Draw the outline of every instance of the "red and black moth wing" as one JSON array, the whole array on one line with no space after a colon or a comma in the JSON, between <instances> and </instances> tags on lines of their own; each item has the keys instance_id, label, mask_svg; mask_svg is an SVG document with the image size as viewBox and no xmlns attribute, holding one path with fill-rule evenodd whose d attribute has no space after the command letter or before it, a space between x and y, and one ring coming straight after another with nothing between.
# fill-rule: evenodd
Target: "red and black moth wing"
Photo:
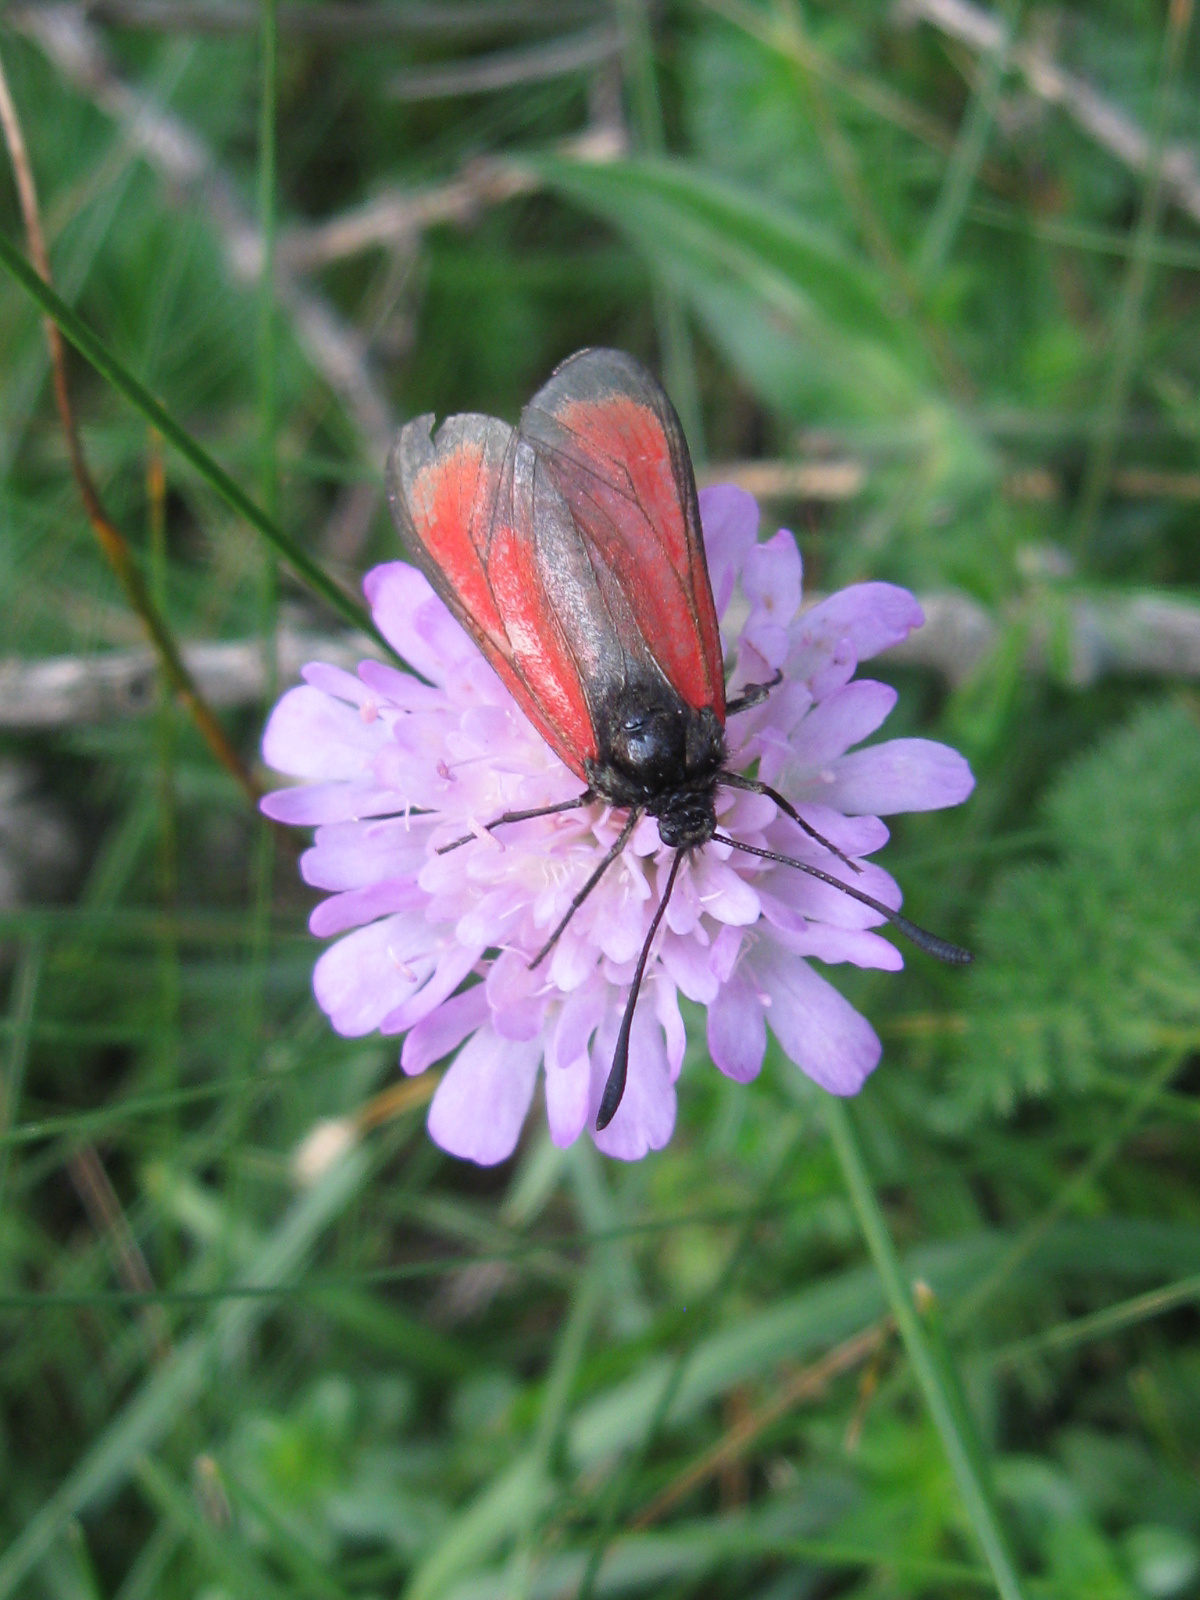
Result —
<instances>
[{"instance_id":1,"label":"red and black moth wing","mask_svg":"<svg viewBox=\"0 0 1200 1600\"><path fill-rule=\"evenodd\" d=\"M581 778L598 753L597 722L616 691L662 678L693 708L712 707L723 720L724 700L719 637L700 533L693 475L679 423L663 390L636 362L616 351L585 351L564 364L528 406L519 430L475 413L450 417L434 435L432 416L419 417L404 427L389 462L388 491L393 517L416 562L558 756Z\"/></svg>"},{"instance_id":2,"label":"red and black moth wing","mask_svg":"<svg viewBox=\"0 0 1200 1600\"><path fill-rule=\"evenodd\" d=\"M519 429L545 462L597 562L612 577L632 611L637 631L647 644L661 672L686 704L696 710L711 707L724 722L724 677L719 631L704 549L693 469L679 419L664 389L636 360L621 351L600 348L581 351L564 362L525 408Z\"/></svg>"},{"instance_id":3,"label":"red and black moth wing","mask_svg":"<svg viewBox=\"0 0 1200 1600\"><path fill-rule=\"evenodd\" d=\"M388 464L388 495L393 517L413 558L447 607L476 643L540 733L573 771L584 777L583 762L597 754L593 724L578 665L549 602L539 567L527 448L507 424L480 414L449 417L433 437L433 416L420 416L402 429Z\"/></svg>"}]
</instances>

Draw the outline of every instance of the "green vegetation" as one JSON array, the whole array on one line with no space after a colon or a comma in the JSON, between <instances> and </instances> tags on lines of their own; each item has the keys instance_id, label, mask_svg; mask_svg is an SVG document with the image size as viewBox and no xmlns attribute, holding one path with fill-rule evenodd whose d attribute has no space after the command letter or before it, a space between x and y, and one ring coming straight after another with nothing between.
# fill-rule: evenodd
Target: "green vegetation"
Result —
<instances>
[{"instance_id":1,"label":"green vegetation","mask_svg":"<svg viewBox=\"0 0 1200 1600\"><path fill-rule=\"evenodd\" d=\"M164 688L123 718L49 708L17 727L14 663L132 649L143 639L71 479L12 169L0 161L0 957L0 1595L71 1600L498 1600L605 1597L1011 1596L1167 1600L1200 1594L1200 74L1189 0L1035 7L731 0L294 4L287 0L109 1L0 12L0 59L22 122L46 231L82 443L105 505L176 641L257 641L272 659L277 628L334 633L357 619L361 572L397 552L380 491L389 430L411 414L472 409L511 417L559 358L590 342L623 345L666 374L705 469L757 459L779 469L763 526L795 529L810 590L876 577L970 602L991 621L970 651L878 667L902 695L887 731L946 738L970 755L980 786L961 811L902 819L883 855L915 919L978 951L968 974L911 955L904 975L831 972L884 1038L884 1062L857 1101L834 1109L772 1049L760 1080L740 1088L706 1064L702 1018L691 1012L678 1127L670 1147L632 1168L552 1147L535 1116L512 1163L487 1173L445 1158L424 1136L422 1087L394 1096L396 1041L338 1039L316 1007L296 852L267 828ZM251 766L276 673L269 659L251 689L216 698L226 732ZM795 466L842 470L833 487L796 488Z\"/></svg>"}]
</instances>

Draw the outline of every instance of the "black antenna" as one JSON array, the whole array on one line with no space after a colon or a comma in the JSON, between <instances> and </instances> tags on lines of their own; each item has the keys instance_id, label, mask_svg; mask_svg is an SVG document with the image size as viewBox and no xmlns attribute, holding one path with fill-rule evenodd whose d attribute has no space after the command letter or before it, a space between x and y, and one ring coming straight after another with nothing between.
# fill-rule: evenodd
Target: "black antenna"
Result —
<instances>
[{"instance_id":1,"label":"black antenna","mask_svg":"<svg viewBox=\"0 0 1200 1600\"><path fill-rule=\"evenodd\" d=\"M787 856L741 843L727 836L714 832L713 840L762 859L790 866L832 886L878 912L922 950L940 960L953 965L969 965L974 959L970 952L925 930L874 898L815 867Z\"/></svg>"},{"instance_id":2,"label":"black antenna","mask_svg":"<svg viewBox=\"0 0 1200 1600\"><path fill-rule=\"evenodd\" d=\"M628 1053L632 1020L651 946L666 909L684 853L682 849L676 852L664 891L649 928L632 981L630 990L617 1038L612 1066L603 1093L596 1121L596 1131L602 1131L611 1122L619 1107L625 1090L628 1066Z\"/></svg>"},{"instance_id":3,"label":"black antenna","mask_svg":"<svg viewBox=\"0 0 1200 1600\"><path fill-rule=\"evenodd\" d=\"M861 873L862 867L822 835L806 821L786 798L772 787L756 779L748 779L741 774L721 769L717 775L718 781L732 787L748 792L759 793L770 799L813 840L821 845L857 874Z\"/></svg>"},{"instance_id":4,"label":"black antenna","mask_svg":"<svg viewBox=\"0 0 1200 1600\"><path fill-rule=\"evenodd\" d=\"M629 839L641 815L640 810L634 809L630 814L620 834L582 888L573 898L567 911L546 943L529 963L529 970L535 969L552 949L562 934L575 913L594 889L613 861L620 855Z\"/></svg>"}]
</instances>

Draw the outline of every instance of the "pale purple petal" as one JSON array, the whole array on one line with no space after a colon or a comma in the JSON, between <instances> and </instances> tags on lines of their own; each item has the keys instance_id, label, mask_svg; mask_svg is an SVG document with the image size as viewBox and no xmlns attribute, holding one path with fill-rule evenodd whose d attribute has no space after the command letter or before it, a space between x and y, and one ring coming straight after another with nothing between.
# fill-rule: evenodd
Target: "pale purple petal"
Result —
<instances>
[{"instance_id":1,"label":"pale purple petal","mask_svg":"<svg viewBox=\"0 0 1200 1600\"><path fill-rule=\"evenodd\" d=\"M610 1156L626 1160L639 1160L650 1150L663 1148L671 1137L675 1120L676 1098L659 1026L649 1006L643 1003L635 1011L630 1039L628 1077L624 1096L612 1121L605 1130L592 1134L597 1147ZM613 1008L597 1034L591 1053L592 1065L589 1102L589 1123L593 1126L611 1067L620 1013Z\"/></svg>"},{"instance_id":2,"label":"pale purple petal","mask_svg":"<svg viewBox=\"0 0 1200 1600\"><path fill-rule=\"evenodd\" d=\"M492 1025L497 1034L508 1039L524 1041L540 1036L550 996L543 972L531 970L526 956L514 950L505 950L491 964L486 981L489 1004L492 1010Z\"/></svg>"},{"instance_id":3,"label":"pale purple petal","mask_svg":"<svg viewBox=\"0 0 1200 1600\"><path fill-rule=\"evenodd\" d=\"M387 1035L401 1033L418 1023L444 1003L475 968L484 953L484 947L464 946L452 943L443 948L438 954L435 970L421 988L406 999L380 1022L380 1031Z\"/></svg>"},{"instance_id":4,"label":"pale purple petal","mask_svg":"<svg viewBox=\"0 0 1200 1600\"><path fill-rule=\"evenodd\" d=\"M973 791L974 779L967 761L949 746L923 739L898 739L844 755L834 765L834 781L821 795L822 802L850 814L887 815L907 811L928 811L959 804Z\"/></svg>"},{"instance_id":5,"label":"pale purple petal","mask_svg":"<svg viewBox=\"0 0 1200 1600\"><path fill-rule=\"evenodd\" d=\"M272 820L295 826L318 826L373 817L403 809L406 803L404 795L365 780L359 783L337 782L302 785L274 791L264 796L260 802L260 810Z\"/></svg>"},{"instance_id":6,"label":"pale purple petal","mask_svg":"<svg viewBox=\"0 0 1200 1600\"><path fill-rule=\"evenodd\" d=\"M743 629L742 640L752 646L772 669L780 667L788 655L789 643L788 627L800 605L801 581L801 562L794 538L786 529L780 529L771 539L753 547L746 558L742 574L742 589L751 604L750 615Z\"/></svg>"},{"instance_id":7,"label":"pale purple petal","mask_svg":"<svg viewBox=\"0 0 1200 1600\"><path fill-rule=\"evenodd\" d=\"M883 847L890 837L888 827L875 816L860 816L848 817L826 805L801 798L796 801L797 810L804 820L824 838L844 853L852 857L869 856ZM772 834L774 844L777 839L787 841L787 853L798 853L791 845L801 843L796 837L796 825L781 815ZM814 865L821 865L820 857L815 854L808 857Z\"/></svg>"},{"instance_id":8,"label":"pale purple petal","mask_svg":"<svg viewBox=\"0 0 1200 1600\"><path fill-rule=\"evenodd\" d=\"M807 678L814 702L819 702L849 682L857 667L857 656L851 640L844 636L834 645L821 665L814 664Z\"/></svg>"},{"instance_id":9,"label":"pale purple petal","mask_svg":"<svg viewBox=\"0 0 1200 1600\"><path fill-rule=\"evenodd\" d=\"M718 931L710 952L710 969L719 982L723 983L731 977L745 940L743 932L734 926L726 925Z\"/></svg>"},{"instance_id":10,"label":"pale purple petal","mask_svg":"<svg viewBox=\"0 0 1200 1600\"><path fill-rule=\"evenodd\" d=\"M367 574L362 585L378 628L407 664L432 683L444 684L451 670L477 652L475 646L435 593L422 573L401 561L378 566Z\"/></svg>"},{"instance_id":11,"label":"pale purple petal","mask_svg":"<svg viewBox=\"0 0 1200 1600\"><path fill-rule=\"evenodd\" d=\"M415 878L426 857L429 839L429 823L422 817L400 818L379 821L341 823L318 828L313 847L301 855L300 868L304 881L312 886L328 890L358 889L378 880L406 877Z\"/></svg>"},{"instance_id":12,"label":"pale purple petal","mask_svg":"<svg viewBox=\"0 0 1200 1600\"><path fill-rule=\"evenodd\" d=\"M831 655L839 642L846 640L859 662L901 642L925 620L918 602L908 591L890 584L876 582L852 585L832 595L803 615L793 630L793 648L788 665L789 677L806 678Z\"/></svg>"},{"instance_id":13,"label":"pale purple petal","mask_svg":"<svg viewBox=\"0 0 1200 1600\"><path fill-rule=\"evenodd\" d=\"M836 1095L856 1094L881 1057L881 1044L869 1023L826 980L815 974L806 962L766 939L750 954L749 973L770 999L765 1019L788 1057L821 1087Z\"/></svg>"},{"instance_id":14,"label":"pale purple petal","mask_svg":"<svg viewBox=\"0 0 1200 1600\"><path fill-rule=\"evenodd\" d=\"M824 768L856 744L873 734L884 722L896 703L897 693L891 686L869 680L856 680L836 690L812 708L792 734L793 771L804 771Z\"/></svg>"},{"instance_id":15,"label":"pale purple petal","mask_svg":"<svg viewBox=\"0 0 1200 1600\"><path fill-rule=\"evenodd\" d=\"M439 709L445 704L445 695L440 688L422 683L409 673L384 663L372 660L365 660L359 664L358 675L364 685L377 698L403 710L420 711Z\"/></svg>"},{"instance_id":16,"label":"pale purple petal","mask_svg":"<svg viewBox=\"0 0 1200 1600\"><path fill-rule=\"evenodd\" d=\"M806 922L800 927L780 926L771 918L775 941L797 955L814 957L830 964L848 962L861 968L894 971L900 971L904 965L903 955L899 949L885 938L866 929L842 928L819 922Z\"/></svg>"},{"instance_id":17,"label":"pale purple petal","mask_svg":"<svg viewBox=\"0 0 1200 1600\"><path fill-rule=\"evenodd\" d=\"M735 485L725 484L702 489L698 498L707 562L718 618L723 616L746 557L756 540L760 511L753 497Z\"/></svg>"},{"instance_id":18,"label":"pale purple petal","mask_svg":"<svg viewBox=\"0 0 1200 1600\"><path fill-rule=\"evenodd\" d=\"M762 1003L754 987L739 972L723 985L707 1014L707 1041L712 1060L722 1073L738 1082L749 1082L760 1072L765 1051L766 1031Z\"/></svg>"},{"instance_id":19,"label":"pale purple petal","mask_svg":"<svg viewBox=\"0 0 1200 1600\"><path fill-rule=\"evenodd\" d=\"M430 1107L427 1128L436 1143L451 1154L484 1166L496 1165L513 1153L532 1099L542 1054L542 1041L515 1042L501 1038L485 1023L461 1048L438 1087Z\"/></svg>"},{"instance_id":20,"label":"pale purple petal","mask_svg":"<svg viewBox=\"0 0 1200 1600\"><path fill-rule=\"evenodd\" d=\"M415 915L396 915L350 933L322 955L315 966L313 982L316 998L338 1032L348 1036L359 1036L375 1030L390 1012L424 983L433 970L436 932Z\"/></svg>"},{"instance_id":21,"label":"pale purple petal","mask_svg":"<svg viewBox=\"0 0 1200 1600\"><path fill-rule=\"evenodd\" d=\"M568 1066L588 1055L591 1036L603 1020L609 1001L609 996L603 984L595 983L568 996L561 1005L552 1038L551 1057L557 1066Z\"/></svg>"},{"instance_id":22,"label":"pale purple petal","mask_svg":"<svg viewBox=\"0 0 1200 1600\"><path fill-rule=\"evenodd\" d=\"M548 1061L544 1077L544 1090L548 1125L552 1141L559 1148L569 1148L583 1131L588 1121L590 1082L590 1062L585 1053L566 1066L556 1065L552 1070Z\"/></svg>"},{"instance_id":23,"label":"pale purple petal","mask_svg":"<svg viewBox=\"0 0 1200 1600\"><path fill-rule=\"evenodd\" d=\"M679 1076L686 1048L686 1031L678 1001L678 992L675 986L665 974L660 974L653 983L655 1014L663 1029L668 1064L671 1081L675 1082Z\"/></svg>"},{"instance_id":24,"label":"pale purple petal","mask_svg":"<svg viewBox=\"0 0 1200 1600\"><path fill-rule=\"evenodd\" d=\"M407 1075L416 1075L454 1050L469 1035L487 1020L489 1013L484 986L479 984L445 1001L410 1030L403 1044L400 1059L401 1068Z\"/></svg>"},{"instance_id":25,"label":"pale purple petal","mask_svg":"<svg viewBox=\"0 0 1200 1600\"><path fill-rule=\"evenodd\" d=\"M368 690L359 678L341 668L319 662L311 662L302 666L300 674L305 683L323 693L343 700L360 709L372 699Z\"/></svg>"},{"instance_id":26,"label":"pale purple petal","mask_svg":"<svg viewBox=\"0 0 1200 1600\"><path fill-rule=\"evenodd\" d=\"M718 991L718 982L712 971L709 952L692 938L685 938L669 933L661 937L659 957L666 972L688 999L699 1004L711 1004Z\"/></svg>"},{"instance_id":27,"label":"pale purple petal","mask_svg":"<svg viewBox=\"0 0 1200 1600\"><path fill-rule=\"evenodd\" d=\"M795 927L804 919L839 928L864 929L876 927L885 920L882 914L838 888L806 874L782 868L772 872L767 883L760 883L759 895L765 917L775 925ZM860 872L854 874L840 860L824 857L820 868L838 881L869 895L892 910L899 909L902 897L898 885L885 871L872 863L863 863ZM796 854L809 847L815 856L820 848L801 845Z\"/></svg>"},{"instance_id":28,"label":"pale purple petal","mask_svg":"<svg viewBox=\"0 0 1200 1600\"><path fill-rule=\"evenodd\" d=\"M309 931L319 938L331 937L386 915L403 911L422 912L428 897L409 879L392 879L360 889L350 890L328 898L315 907L309 918Z\"/></svg>"},{"instance_id":29,"label":"pale purple petal","mask_svg":"<svg viewBox=\"0 0 1200 1600\"><path fill-rule=\"evenodd\" d=\"M556 1024L549 1032L545 1054L545 1095L548 1121L553 1142L563 1149L573 1143L587 1124L591 1075L589 1044L592 1035L603 1020L609 996L605 985L594 984L569 996L561 1006Z\"/></svg>"},{"instance_id":30,"label":"pale purple petal","mask_svg":"<svg viewBox=\"0 0 1200 1600\"><path fill-rule=\"evenodd\" d=\"M372 773L374 760L390 736L384 721L364 722L357 709L306 684L288 691L273 710L264 733L262 748L264 762L270 767L291 776L318 781L341 780L362 780Z\"/></svg>"},{"instance_id":31,"label":"pale purple petal","mask_svg":"<svg viewBox=\"0 0 1200 1600\"><path fill-rule=\"evenodd\" d=\"M759 915L758 897L750 883L736 871L732 865L717 858L712 850L707 849L693 857L693 878L696 892L703 912L723 923L738 926L746 926L756 921Z\"/></svg>"}]
</instances>

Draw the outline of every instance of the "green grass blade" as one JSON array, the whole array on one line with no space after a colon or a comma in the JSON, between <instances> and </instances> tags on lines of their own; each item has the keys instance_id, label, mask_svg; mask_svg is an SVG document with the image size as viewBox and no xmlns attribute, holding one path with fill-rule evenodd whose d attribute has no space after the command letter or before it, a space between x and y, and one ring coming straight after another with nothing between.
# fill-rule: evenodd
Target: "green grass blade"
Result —
<instances>
[{"instance_id":1,"label":"green grass blade","mask_svg":"<svg viewBox=\"0 0 1200 1600\"><path fill-rule=\"evenodd\" d=\"M1007 72L1012 40L1017 30L1021 0L1009 0L1002 42L991 53L983 76L973 92L914 266L914 274L919 284L927 285L936 280L944 268L967 207L978 170L984 156Z\"/></svg>"},{"instance_id":2,"label":"green grass blade","mask_svg":"<svg viewBox=\"0 0 1200 1600\"><path fill-rule=\"evenodd\" d=\"M3 1207L15 1128L33 1035L37 996L42 970L44 947L41 939L35 937L22 946L13 985L13 999L8 1058L3 1087L3 1104L0 1112L0 1201Z\"/></svg>"},{"instance_id":3,"label":"green grass blade","mask_svg":"<svg viewBox=\"0 0 1200 1600\"><path fill-rule=\"evenodd\" d=\"M1150 1319L1200 1301L1200 1273L1182 1280L1131 1298L1082 1317L1065 1322L991 1352L984 1358L998 1366L1013 1366L1032 1356L1068 1350L1091 1341L1109 1337Z\"/></svg>"},{"instance_id":4,"label":"green grass blade","mask_svg":"<svg viewBox=\"0 0 1200 1600\"><path fill-rule=\"evenodd\" d=\"M825 1107L829 1128L849 1194L927 1405L940 1436L968 1515L1002 1600L1022 1600L1023 1591L995 1506L975 1463L975 1454L960 1425L955 1406L919 1318L867 1172L848 1108L840 1098L830 1096Z\"/></svg>"}]
</instances>

